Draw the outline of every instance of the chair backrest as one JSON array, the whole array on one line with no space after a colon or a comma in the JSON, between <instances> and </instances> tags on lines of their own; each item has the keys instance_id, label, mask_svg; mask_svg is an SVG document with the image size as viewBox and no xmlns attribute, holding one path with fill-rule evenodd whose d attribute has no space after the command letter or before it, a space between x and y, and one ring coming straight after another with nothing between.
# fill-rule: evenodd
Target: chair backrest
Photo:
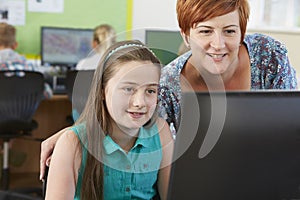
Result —
<instances>
[{"instance_id":1,"label":"chair backrest","mask_svg":"<svg viewBox=\"0 0 300 200\"><path fill-rule=\"evenodd\" d=\"M66 89L67 95L70 101L72 101L72 95L74 83L78 72L78 70L68 70L66 74Z\"/></svg>"},{"instance_id":2,"label":"chair backrest","mask_svg":"<svg viewBox=\"0 0 300 200\"><path fill-rule=\"evenodd\" d=\"M67 71L66 78L66 87L68 98L72 101L72 105L73 109L76 109L79 114L81 113L86 103L89 93L90 88L95 70L69 70L71 71Z\"/></svg>"},{"instance_id":3,"label":"chair backrest","mask_svg":"<svg viewBox=\"0 0 300 200\"><path fill-rule=\"evenodd\" d=\"M39 105L39 104L43 97L44 83L44 79L43 74L39 72L29 71L21 71L0 71L0 89L1 93L0 98L0 122L16 120L30 121Z\"/></svg>"}]
</instances>

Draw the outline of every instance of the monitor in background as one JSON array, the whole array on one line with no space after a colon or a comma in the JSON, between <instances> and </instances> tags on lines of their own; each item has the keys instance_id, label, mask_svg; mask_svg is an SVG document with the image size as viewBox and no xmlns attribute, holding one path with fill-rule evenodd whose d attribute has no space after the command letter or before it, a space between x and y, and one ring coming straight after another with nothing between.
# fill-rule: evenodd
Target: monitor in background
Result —
<instances>
[{"instance_id":1,"label":"monitor in background","mask_svg":"<svg viewBox=\"0 0 300 200\"><path fill-rule=\"evenodd\" d=\"M182 42L183 41L179 31L161 30L146 30L145 33L145 42L148 47L153 51L163 64L167 64L173 60L178 57L178 51L180 46Z\"/></svg>"},{"instance_id":2,"label":"monitor in background","mask_svg":"<svg viewBox=\"0 0 300 200\"><path fill-rule=\"evenodd\" d=\"M88 55L92 50L91 42L93 37L93 29L72 28L54 27L41 27L41 65L60 66L70 68L75 67L78 61L88 56Z\"/></svg>"},{"instance_id":3,"label":"monitor in background","mask_svg":"<svg viewBox=\"0 0 300 200\"><path fill-rule=\"evenodd\" d=\"M216 93L183 93L182 100L182 114L181 123L176 137L174 158L178 158L172 165L168 200L185 199L203 199L207 200L228 199L265 200L300 199L300 114L300 91L254 91L252 92L238 92Z\"/></svg>"}]
</instances>

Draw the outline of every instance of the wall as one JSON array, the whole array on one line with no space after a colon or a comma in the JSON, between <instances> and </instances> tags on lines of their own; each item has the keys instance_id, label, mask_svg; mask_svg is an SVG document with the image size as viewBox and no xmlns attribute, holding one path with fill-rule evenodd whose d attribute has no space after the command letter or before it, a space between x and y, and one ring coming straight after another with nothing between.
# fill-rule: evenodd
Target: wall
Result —
<instances>
[{"instance_id":1,"label":"wall","mask_svg":"<svg viewBox=\"0 0 300 200\"><path fill-rule=\"evenodd\" d=\"M107 23L113 26L117 31L119 33L126 31L127 15L127 5L128 1L118 1L117 3L113 0L64 0L64 13L46 13L30 12L26 12L26 22L25 26L16 26L17 30L17 41L19 42L19 46L16 50L20 53L35 56L39 55L40 51L40 26L76 27L74 28L94 28L97 24ZM27 7L27 0L26 5Z\"/></svg>"},{"instance_id":2,"label":"wall","mask_svg":"<svg viewBox=\"0 0 300 200\"><path fill-rule=\"evenodd\" d=\"M138 39L145 42L145 29L157 30L161 30L163 31L167 30L174 31L178 31L179 29L177 21L176 12L176 0L135 0L133 4L132 19L132 36L134 39Z\"/></svg>"},{"instance_id":3,"label":"wall","mask_svg":"<svg viewBox=\"0 0 300 200\"><path fill-rule=\"evenodd\" d=\"M135 0L133 6L133 28L160 28L170 28L177 29L178 25L177 26L176 9L176 0L162 0L164 1L158 0Z\"/></svg>"}]
</instances>

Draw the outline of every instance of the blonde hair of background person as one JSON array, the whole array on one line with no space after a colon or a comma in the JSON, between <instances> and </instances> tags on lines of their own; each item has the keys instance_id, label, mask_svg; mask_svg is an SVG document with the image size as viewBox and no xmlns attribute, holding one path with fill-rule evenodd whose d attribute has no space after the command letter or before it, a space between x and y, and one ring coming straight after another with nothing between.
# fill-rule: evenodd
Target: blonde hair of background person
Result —
<instances>
[{"instance_id":1,"label":"blonde hair of background person","mask_svg":"<svg viewBox=\"0 0 300 200\"><path fill-rule=\"evenodd\" d=\"M93 37L92 43L93 51L90 56L79 61L75 68L78 70L85 70L96 69L97 66L103 54L109 47L115 43L116 43L116 33L115 29L111 26L107 24L103 24L94 28Z\"/></svg>"},{"instance_id":2,"label":"blonde hair of background person","mask_svg":"<svg viewBox=\"0 0 300 200\"><path fill-rule=\"evenodd\" d=\"M168 124L161 118L157 117L158 89L161 64L154 54L139 41L123 41L115 44L104 54L95 72L87 102L85 107L79 118L69 130L65 130L58 140L53 153L49 170L46 194L46 199L100 199L151 199L157 195L162 199L166 199L168 187L173 148L173 139ZM127 168L129 163L132 168Z\"/></svg>"}]
</instances>

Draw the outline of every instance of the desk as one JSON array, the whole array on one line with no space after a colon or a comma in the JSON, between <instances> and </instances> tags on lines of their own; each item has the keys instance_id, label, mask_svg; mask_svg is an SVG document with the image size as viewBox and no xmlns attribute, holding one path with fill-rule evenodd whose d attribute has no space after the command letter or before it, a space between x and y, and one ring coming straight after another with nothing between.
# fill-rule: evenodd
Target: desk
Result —
<instances>
[{"instance_id":1,"label":"desk","mask_svg":"<svg viewBox=\"0 0 300 200\"><path fill-rule=\"evenodd\" d=\"M33 118L38 122L38 128L32 132L34 138L46 138L50 136L68 125L66 120L66 116L70 115L72 109L72 105L67 96L68 95L54 95L51 99L47 99L42 101L37 110ZM18 151L26 153L27 157L25 162L19 167L15 167L11 166L11 173L28 172L39 172L40 147L40 142L36 141L27 140L21 139L14 139L12 145L12 149Z\"/></svg>"}]
</instances>

